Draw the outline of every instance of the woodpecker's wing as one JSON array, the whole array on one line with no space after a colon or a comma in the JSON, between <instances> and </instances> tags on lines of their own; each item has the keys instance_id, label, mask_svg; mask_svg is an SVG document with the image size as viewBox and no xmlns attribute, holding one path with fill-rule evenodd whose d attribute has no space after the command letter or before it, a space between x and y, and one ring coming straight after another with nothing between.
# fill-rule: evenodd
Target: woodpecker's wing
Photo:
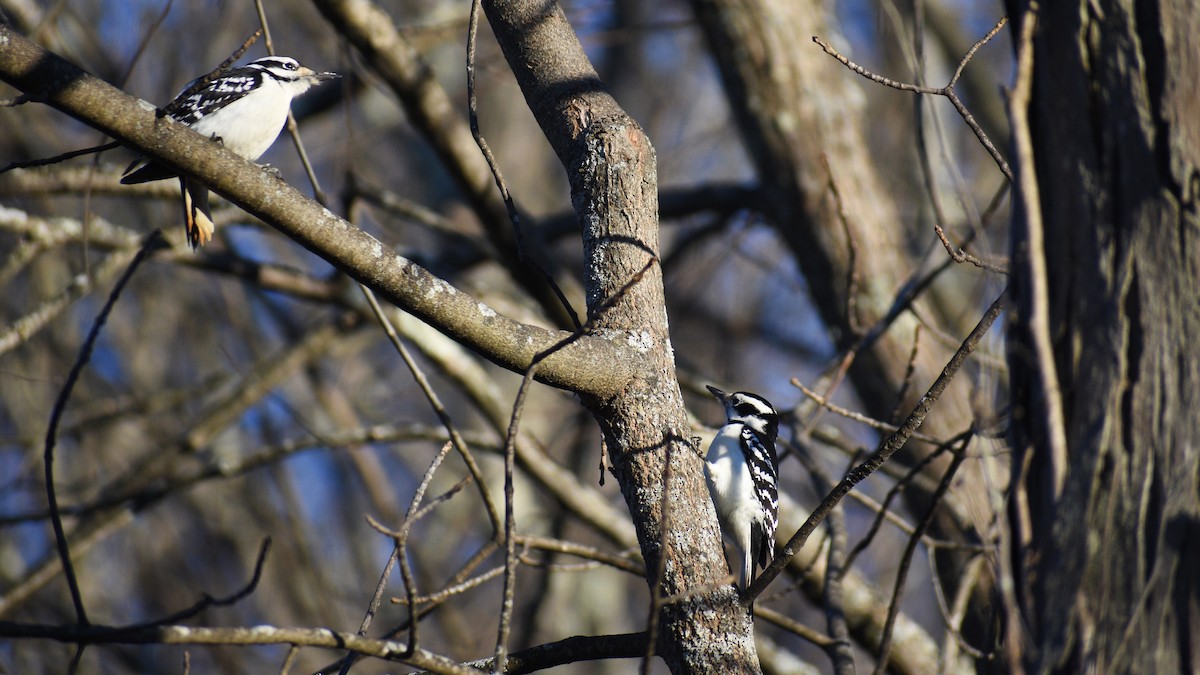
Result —
<instances>
[{"instance_id":1,"label":"woodpecker's wing","mask_svg":"<svg viewBox=\"0 0 1200 675\"><path fill-rule=\"evenodd\" d=\"M265 75L261 69L244 66L232 69L200 88L196 89L197 79L191 82L164 108L164 112L170 117L193 128L201 119L216 112L245 95L262 84L262 79ZM126 170L120 182L124 184L136 184L175 177L179 174L171 169L138 157Z\"/></svg>"},{"instance_id":2,"label":"woodpecker's wing","mask_svg":"<svg viewBox=\"0 0 1200 675\"><path fill-rule=\"evenodd\" d=\"M767 565L773 556L778 507L777 467L777 459L773 443L765 442L756 432L744 425L741 434L746 456L746 463L752 475L756 495L764 516L760 532L756 522L752 530L752 557L762 565Z\"/></svg>"},{"instance_id":3,"label":"woodpecker's wing","mask_svg":"<svg viewBox=\"0 0 1200 675\"><path fill-rule=\"evenodd\" d=\"M773 559L774 549L774 533L768 530L768 522L751 522L751 556L752 566L749 577L746 582L747 586L757 577L756 569L762 569L768 566Z\"/></svg>"}]
</instances>

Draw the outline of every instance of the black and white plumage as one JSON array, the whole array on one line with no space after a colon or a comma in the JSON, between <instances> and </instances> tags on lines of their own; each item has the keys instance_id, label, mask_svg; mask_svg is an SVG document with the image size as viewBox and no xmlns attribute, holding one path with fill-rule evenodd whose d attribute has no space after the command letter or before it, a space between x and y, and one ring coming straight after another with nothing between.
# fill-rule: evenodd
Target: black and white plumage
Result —
<instances>
[{"instance_id":1,"label":"black and white plumage","mask_svg":"<svg viewBox=\"0 0 1200 675\"><path fill-rule=\"evenodd\" d=\"M775 446L778 432L778 414L767 400L755 394L744 392L729 394L709 385L708 390L725 406L727 422L717 433L709 447L706 459L706 479L723 535L733 543L741 557L740 586L743 590L752 583L757 567L765 567L773 560L778 508L778 466Z\"/></svg>"},{"instance_id":2,"label":"black and white plumage","mask_svg":"<svg viewBox=\"0 0 1200 675\"><path fill-rule=\"evenodd\" d=\"M200 80L192 81L164 110L168 116L221 143L230 150L252 161L257 159L273 144L286 122L291 101L317 83L338 77L335 73L313 71L301 65L292 57L268 56L229 70L202 86L196 86ZM167 167L140 158L132 164L121 179L122 184L135 184L179 176L183 193L188 242L195 248L211 239L213 231L207 188Z\"/></svg>"}]
</instances>

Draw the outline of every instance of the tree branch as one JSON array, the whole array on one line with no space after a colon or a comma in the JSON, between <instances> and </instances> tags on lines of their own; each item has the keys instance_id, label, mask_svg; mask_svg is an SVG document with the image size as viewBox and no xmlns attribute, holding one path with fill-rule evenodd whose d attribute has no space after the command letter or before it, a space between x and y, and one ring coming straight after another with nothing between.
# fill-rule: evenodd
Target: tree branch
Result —
<instances>
[{"instance_id":1,"label":"tree branch","mask_svg":"<svg viewBox=\"0 0 1200 675\"><path fill-rule=\"evenodd\" d=\"M61 626L0 621L0 636L23 639L45 639L78 644L137 644L226 645L244 646L284 644L349 650L355 653L392 661L402 661L433 672L461 675L478 675L478 671L422 649L408 654L406 645L398 641L367 638L350 633L321 628L290 628L265 625L233 628L195 627L174 625L139 627L85 626Z\"/></svg>"},{"instance_id":2,"label":"tree branch","mask_svg":"<svg viewBox=\"0 0 1200 675\"><path fill-rule=\"evenodd\" d=\"M271 225L361 283L502 367L522 373L536 354L568 335L510 320L402 256L391 253L384 244L325 209L273 175L178 123L157 117L152 107L93 77L13 31L10 25L0 25L0 79L42 101L108 134L137 151L206 183L211 189ZM586 336L547 360L539 369L539 381L601 398L614 393L640 368L640 353L625 346L625 336Z\"/></svg>"}]
</instances>

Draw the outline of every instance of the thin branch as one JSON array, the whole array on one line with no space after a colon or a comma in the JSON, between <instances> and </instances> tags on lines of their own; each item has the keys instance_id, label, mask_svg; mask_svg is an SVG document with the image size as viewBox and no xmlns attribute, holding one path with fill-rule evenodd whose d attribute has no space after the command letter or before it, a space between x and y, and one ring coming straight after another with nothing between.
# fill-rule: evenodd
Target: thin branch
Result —
<instances>
[{"instance_id":1,"label":"thin branch","mask_svg":"<svg viewBox=\"0 0 1200 675\"><path fill-rule=\"evenodd\" d=\"M570 555L593 561L642 577L646 574L645 567L639 562L625 555L613 554L579 543L531 535L518 534L515 541L523 547Z\"/></svg>"},{"instance_id":2,"label":"thin branch","mask_svg":"<svg viewBox=\"0 0 1200 675\"><path fill-rule=\"evenodd\" d=\"M615 635L589 636L578 636L522 650L509 655L502 669L496 669L494 658L467 663L476 670L472 672L502 672L506 675L522 675L561 666L595 660L605 660L637 657L644 651L647 640L647 635L643 632Z\"/></svg>"},{"instance_id":3,"label":"thin branch","mask_svg":"<svg viewBox=\"0 0 1200 675\"><path fill-rule=\"evenodd\" d=\"M515 447L519 425L528 391L539 361L535 360L527 370L518 389L505 439L504 452L504 484L505 508L503 533L505 549L505 558L501 609L498 623L496 644L494 654L494 664L505 664L507 659L507 641L511 626L515 592L516 555L514 498L514 481ZM492 671L497 674L501 672L498 667Z\"/></svg>"},{"instance_id":4,"label":"thin branch","mask_svg":"<svg viewBox=\"0 0 1200 675\"><path fill-rule=\"evenodd\" d=\"M846 296L846 305L845 309L848 328L854 337L861 337L863 329L858 313L858 297L859 276L857 267L858 251L857 245L849 224L844 202L837 182L834 177L826 154L822 153L820 157L823 168L828 176L828 185L834 200L836 212L846 238L848 252L847 263Z\"/></svg>"},{"instance_id":5,"label":"thin branch","mask_svg":"<svg viewBox=\"0 0 1200 675\"><path fill-rule=\"evenodd\" d=\"M518 391L506 436L505 451L505 528L506 548L505 585L494 663L504 663L509 625L511 621L513 582L515 567L515 541L513 537L514 525L512 510L512 472L518 428L526 392L532 382L538 367L544 360L590 332L594 323L603 316L605 312L628 293L659 260L654 255L625 284L598 306L586 322L567 337L543 351L535 355L525 373Z\"/></svg>"},{"instance_id":6,"label":"thin branch","mask_svg":"<svg viewBox=\"0 0 1200 675\"><path fill-rule=\"evenodd\" d=\"M359 284L360 288L385 332L407 367L435 413L447 431L456 450L466 465L470 474L474 480L483 502L495 537L499 536L501 529L501 522L493 500L478 465L438 395L400 338L390 319L383 310L371 289L363 284Z\"/></svg>"},{"instance_id":7,"label":"thin branch","mask_svg":"<svg viewBox=\"0 0 1200 675\"><path fill-rule=\"evenodd\" d=\"M897 422L902 411L902 407L912 386L918 363L919 349L922 325L919 323L914 327L913 344L900 389L896 397L897 401L894 409L889 418L893 423Z\"/></svg>"},{"instance_id":8,"label":"thin branch","mask_svg":"<svg viewBox=\"0 0 1200 675\"><path fill-rule=\"evenodd\" d=\"M259 625L252 627L210 627L173 625L142 627L118 627L95 625L73 625L63 626L0 621L0 636L23 639L45 639L68 643L85 644L228 645L232 646L283 645L318 647L332 649L347 649L357 654L406 663L437 673L453 675L479 675L477 670L461 665L442 656L423 650L408 655L405 644L392 640L367 638L348 632L338 632L325 628L294 628Z\"/></svg>"},{"instance_id":9,"label":"thin branch","mask_svg":"<svg viewBox=\"0 0 1200 675\"><path fill-rule=\"evenodd\" d=\"M980 142L1009 181L1014 182L1013 173L1007 161L994 146L982 128L957 97L953 89L961 73L967 64L979 49L994 37L1007 22L1007 17L1002 17L992 29L965 54L952 78L946 86L939 88L915 85L893 80L875 73L855 63L841 54L826 41L817 36L813 36L812 40L828 54L859 75L879 84L892 88L917 94L946 96L951 102Z\"/></svg>"},{"instance_id":10,"label":"thin branch","mask_svg":"<svg viewBox=\"0 0 1200 675\"><path fill-rule=\"evenodd\" d=\"M472 0L469 18L467 45L466 70L468 101L468 119L471 133L487 163L502 198L513 227L515 241L517 245L518 262L532 265L550 287L569 316L575 329L579 329L581 325L578 315L552 276L535 260L527 252L519 215L497 162L481 132L478 118L475 67L476 40L481 4L481 0Z\"/></svg>"},{"instance_id":11,"label":"thin branch","mask_svg":"<svg viewBox=\"0 0 1200 675\"><path fill-rule=\"evenodd\" d=\"M791 538L772 562L743 594L743 601L747 603L762 592L800 550L811 534L832 508L836 506L847 493L881 466L912 437L959 370L1006 306L1007 289L995 300L928 390L900 428L882 444L872 456L848 473L842 480L824 499L803 525Z\"/></svg>"},{"instance_id":12,"label":"thin branch","mask_svg":"<svg viewBox=\"0 0 1200 675\"><path fill-rule=\"evenodd\" d=\"M45 484L49 509L57 547L76 613L77 622L84 626L89 624L71 558L58 504L54 480L54 451L57 440L57 430L76 383L83 369L89 360L97 338L122 291L140 265L161 240L161 231L154 230L145 241L116 284L93 324L54 404L45 439L44 454Z\"/></svg>"},{"instance_id":13,"label":"thin branch","mask_svg":"<svg viewBox=\"0 0 1200 675\"><path fill-rule=\"evenodd\" d=\"M654 647L656 643L661 608L664 603L661 587L666 570L666 565L669 555L669 519L671 502L668 498L670 493L669 484L671 473L671 443L664 443L664 463L660 503L661 517L659 528L659 555L653 578L649 580L650 596L647 621L647 644L638 670L641 675L647 675L654 655Z\"/></svg>"},{"instance_id":14,"label":"thin branch","mask_svg":"<svg viewBox=\"0 0 1200 675\"><path fill-rule=\"evenodd\" d=\"M328 206L326 196L321 187L300 136L293 112L289 105L286 121L286 127L288 131L310 184L314 190L314 199L323 206ZM268 54L274 56L276 54L262 0L255 0L255 5Z\"/></svg>"},{"instance_id":15,"label":"thin branch","mask_svg":"<svg viewBox=\"0 0 1200 675\"><path fill-rule=\"evenodd\" d=\"M153 621L135 624L130 628L144 628L174 624L191 618L210 607L218 607L234 605L255 591L261 579L266 560L272 541L269 536L263 539L256 560L251 579L240 589L225 597L214 597L206 593L191 607Z\"/></svg>"},{"instance_id":16,"label":"thin branch","mask_svg":"<svg viewBox=\"0 0 1200 675\"><path fill-rule=\"evenodd\" d=\"M370 183L354 172L349 172L346 189L347 201L360 197L390 213L448 237L455 243L461 243L474 249L478 255L497 260L501 256L486 238L481 238L469 229L416 202L407 199L392 191L381 188Z\"/></svg>"},{"instance_id":17,"label":"thin branch","mask_svg":"<svg viewBox=\"0 0 1200 675\"><path fill-rule=\"evenodd\" d=\"M912 559L923 534L930 526L943 497L948 492L957 471L966 457L966 450L974 435L970 432L962 440L960 445L954 452L954 458L946 470L936 490L931 496L926 514L919 523L915 532L909 539L901 558L896 577L877 656L874 675L883 675L888 663L895 623Z\"/></svg>"},{"instance_id":18,"label":"thin branch","mask_svg":"<svg viewBox=\"0 0 1200 675\"><path fill-rule=\"evenodd\" d=\"M963 566L963 573L958 580L958 590L955 597L953 607L948 606L941 583L938 578L936 548L929 548L927 559L930 569L930 577L946 629L946 639L942 650L943 672L947 672L950 664L956 659L954 649L961 649L973 658L981 660L989 660L993 658L993 653L984 652L968 643L962 634L961 627L971 598L986 560L984 555L973 555Z\"/></svg>"},{"instance_id":19,"label":"thin branch","mask_svg":"<svg viewBox=\"0 0 1200 675\"><path fill-rule=\"evenodd\" d=\"M14 161L0 169L0 175L15 169L27 169L56 164L73 158L102 152L122 146L119 142L114 141L101 145L67 152L52 157L20 162Z\"/></svg>"},{"instance_id":20,"label":"thin branch","mask_svg":"<svg viewBox=\"0 0 1200 675\"><path fill-rule=\"evenodd\" d=\"M826 556L826 569L824 591L824 601L827 627L832 640L826 651L838 675L854 675L854 654L851 644L844 603L842 582L846 570L852 561L846 555L847 535L843 509L835 508L830 511L827 520L829 545ZM811 474L819 490L826 491L831 488L832 482L823 470Z\"/></svg>"},{"instance_id":21,"label":"thin branch","mask_svg":"<svg viewBox=\"0 0 1200 675\"><path fill-rule=\"evenodd\" d=\"M822 407L836 414L861 423L875 429L895 434L899 427L837 405L831 402L825 397L810 389L796 378L792 378L790 383L801 390L806 396ZM941 445L943 440L917 432L913 432L911 438L935 445Z\"/></svg>"},{"instance_id":22,"label":"thin branch","mask_svg":"<svg viewBox=\"0 0 1200 675\"><path fill-rule=\"evenodd\" d=\"M476 576L459 583L449 585L438 591L425 596L411 597L394 597L390 599L393 604L403 604L410 605L419 604L440 603L455 595L463 593L503 574L505 569L505 565L500 565Z\"/></svg>"},{"instance_id":23,"label":"thin branch","mask_svg":"<svg viewBox=\"0 0 1200 675\"><path fill-rule=\"evenodd\" d=\"M805 624L766 606L758 606L755 616L796 635L809 642L824 649L829 649L834 645L835 641L832 637L819 633Z\"/></svg>"},{"instance_id":24,"label":"thin branch","mask_svg":"<svg viewBox=\"0 0 1200 675\"><path fill-rule=\"evenodd\" d=\"M417 595L415 584L407 556L407 541L413 524L430 510L420 510L420 503L436 470L442 463L452 446L452 442L446 442L435 456L414 493L413 497L406 512L404 522L398 531L389 531L368 515L368 521L375 529L392 537L394 541L394 546L378 582L367 612L358 631L358 635L365 635L371 624L382 598L392 568L399 559L409 612L408 631L408 649L410 654L416 650L418 624L415 599ZM465 483L461 481L437 500L433 506L446 500L460 489ZM345 658L339 675L347 675L353 662L350 658Z\"/></svg>"},{"instance_id":25,"label":"thin branch","mask_svg":"<svg viewBox=\"0 0 1200 675\"><path fill-rule=\"evenodd\" d=\"M886 514L891 513L890 506L893 500L919 475L923 475L926 468L954 444L960 442L964 436L974 433L969 429L966 433L941 445L909 467L905 475L895 482L889 489L872 523L867 532L854 547L847 557L847 568L851 565L861 552L865 550L874 539L881 526ZM915 527L907 531L910 537L916 536L917 532Z\"/></svg>"},{"instance_id":26,"label":"thin branch","mask_svg":"<svg viewBox=\"0 0 1200 675\"><path fill-rule=\"evenodd\" d=\"M1032 95L1034 46L1032 32L1038 16L1031 10L1023 21L1018 56L1016 83L1010 98L1010 115L1012 120L1013 140L1021 173L1017 184L1025 237L1014 239L1014 249L1023 252L1018 256L1027 285L1023 292L1021 313L1028 332L1033 359L1030 369L1045 401L1034 414L1041 412L1051 472L1049 479L1056 500L1060 497L1066 481L1068 461L1063 402L1051 334L1050 311L1050 294L1045 244L1045 235L1033 140L1029 119L1029 107Z\"/></svg>"},{"instance_id":27,"label":"thin branch","mask_svg":"<svg viewBox=\"0 0 1200 675\"><path fill-rule=\"evenodd\" d=\"M300 647L296 645L291 645L279 670L280 675L289 675L292 666L299 655Z\"/></svg>"}]
</instances>

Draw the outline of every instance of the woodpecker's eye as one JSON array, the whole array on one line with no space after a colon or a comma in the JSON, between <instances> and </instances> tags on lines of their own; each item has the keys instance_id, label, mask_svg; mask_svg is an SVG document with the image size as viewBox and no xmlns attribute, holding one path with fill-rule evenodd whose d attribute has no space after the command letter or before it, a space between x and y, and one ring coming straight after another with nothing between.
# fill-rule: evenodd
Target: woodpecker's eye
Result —
<instances>
[{"instance_id":1,"label":"woodpecker's eye","mask_svg":"<svg viewBox=\"0 0 1200 675\"><path fill-rule=\"evenodd\" d=\"M294 62L284 62L284 68L290 71L294 71L298 69L298 64Z\"/></svg>"}]
</instances>

